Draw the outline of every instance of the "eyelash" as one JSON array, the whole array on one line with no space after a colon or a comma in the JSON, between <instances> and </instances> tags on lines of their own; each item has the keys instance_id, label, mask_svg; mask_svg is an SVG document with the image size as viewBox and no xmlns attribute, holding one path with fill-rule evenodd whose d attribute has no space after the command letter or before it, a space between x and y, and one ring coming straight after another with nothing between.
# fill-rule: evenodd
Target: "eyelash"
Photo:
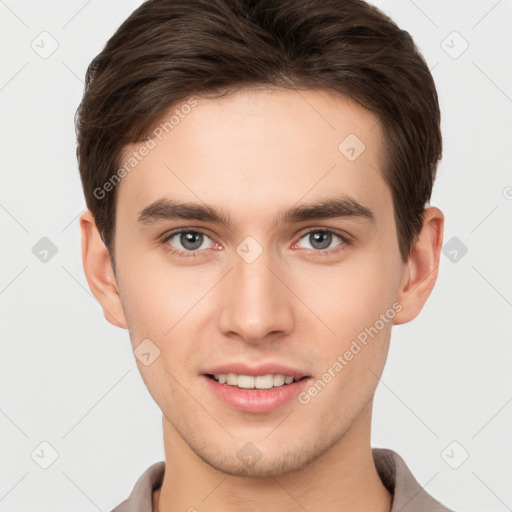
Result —
<instances>
[{"instance_id":1,"label":"eyelash","mask_svg":"<svg viewBox=\"0 0 512 512\"><path fill-rule=\"evenodd\" d=\"M192 233L201 234L209 238L209 235L200 229L193 229L187 228L177 230L165 236L165 237L162 241L165 247L165 249L174 255L186 257L197 257L206 250L186 251L176 249L167 242L176 235L186 233ZM301 235L299 241L301 240L309 234L318 232L332 234L340 238L341 242L339 245L331 249L320 250L308 249L308 250L313 252L320 256L326 255L330 255L340 250L342 250L351 243L347 236L342 234L336 230L324 228L313 228Z\"/></svg>"}]
</instances>

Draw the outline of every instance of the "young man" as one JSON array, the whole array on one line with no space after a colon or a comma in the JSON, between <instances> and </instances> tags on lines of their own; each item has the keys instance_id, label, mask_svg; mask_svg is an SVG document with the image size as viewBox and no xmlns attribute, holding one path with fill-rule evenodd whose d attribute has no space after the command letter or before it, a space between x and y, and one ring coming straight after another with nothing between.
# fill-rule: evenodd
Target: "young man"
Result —
<instances>
[{"instance_id":1,"label":"young man","mask_svg":"<svg viewBox=\"0 0 512 512\"><path fill-rule=\"evenodd\" d=\"M110 323L128 330L143 379L163 415L165 460L148 467L118 511L290 511L411 512L448 510L421 488L400 456L390 449L371 449L370 438L373 396L387 357L392 326L411 321L419 314L435 284L443 235L443 213L428 204L442 147L439 107L433 77L411 38L380 11L359 0L154 0L143 3L121 26L88 68L85 95L77 113L78 159L88 209L81 217L84 272Z\"/></svg>"}]
</instances>

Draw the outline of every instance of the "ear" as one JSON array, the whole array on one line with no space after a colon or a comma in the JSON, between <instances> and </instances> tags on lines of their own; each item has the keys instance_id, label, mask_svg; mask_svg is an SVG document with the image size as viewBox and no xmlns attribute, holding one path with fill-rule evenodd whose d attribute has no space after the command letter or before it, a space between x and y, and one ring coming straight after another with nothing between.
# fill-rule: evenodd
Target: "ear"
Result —
<instances>
[{"instance_id":1,"label":"ear","mask_svg":"<svg viewBox=\"0 0 512 512\"><path fill-rule=\"evenodd\" d=\"M106 247L99 233L93 216L90 210L86 210L80 217L80 224L82 248L82 259L84 270L90 289L103 308L104 315L107 321L116 326L126 329L127 325L123 307L120 299L117 282L113 271L110 258Z\"/></svg>"},{"instance_id":2,"label":"ear","mask_svg":"<svg viewBox=\"0 0 512 512\"><path fill-rule=\"evenodd\" d=\"M444 215L437 207L428 207L424 210L422 228L412 246L410 256L404 271L397 301L403 307L395 316L393 324L401 324L411 321L419 314L431 293L437 279L440 255L442 247L444 226Z\"/></svg>"}]
</instances>

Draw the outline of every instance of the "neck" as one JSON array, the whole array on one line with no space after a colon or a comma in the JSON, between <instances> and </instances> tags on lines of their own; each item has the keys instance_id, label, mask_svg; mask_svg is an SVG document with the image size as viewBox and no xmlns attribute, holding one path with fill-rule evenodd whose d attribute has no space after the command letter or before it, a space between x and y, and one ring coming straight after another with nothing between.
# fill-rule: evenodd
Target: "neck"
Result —
<instances>
[{"instance_id":1,"label":"neck","mask_svg":"<svg viewBox=\"0 0 512 512\"><path fill-rule=\"evenodd\" d=\"M313 462L295 472L273 476L253 477L230 475L216 469L203 460L193 451L169 422L164 418L164 443L166 466L162 487L153 494L153 507L155 512L193 511L210 512L234 512L242 509L248 512L278 509L282 512L293 512L300 508L313 512L361 512L371 510L375 512L391 512L392 496L383 484L374 465L370 441L371 401L344 435L316 458Z\"/></svg>"}]
</instances>

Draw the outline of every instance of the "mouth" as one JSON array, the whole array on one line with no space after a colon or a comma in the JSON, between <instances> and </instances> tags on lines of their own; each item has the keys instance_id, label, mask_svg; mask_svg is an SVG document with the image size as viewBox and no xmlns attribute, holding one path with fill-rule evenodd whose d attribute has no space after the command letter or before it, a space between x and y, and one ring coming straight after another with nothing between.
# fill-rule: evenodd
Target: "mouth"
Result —
<instances>
[{"instance_id":1,"label":"mouth","mask_svg":"<svg viewBox=\"0 0 512 512\"><path fill-rule=\"evenodd\" d=\"M293 402L306 387L313 378L307 375L295 375L276 374L252 375L229 373L206 373L201 375L206 388L212 399L219 402L223 405L247 413L268 413L279 409Z\"/></svg>"}]
</instances>

